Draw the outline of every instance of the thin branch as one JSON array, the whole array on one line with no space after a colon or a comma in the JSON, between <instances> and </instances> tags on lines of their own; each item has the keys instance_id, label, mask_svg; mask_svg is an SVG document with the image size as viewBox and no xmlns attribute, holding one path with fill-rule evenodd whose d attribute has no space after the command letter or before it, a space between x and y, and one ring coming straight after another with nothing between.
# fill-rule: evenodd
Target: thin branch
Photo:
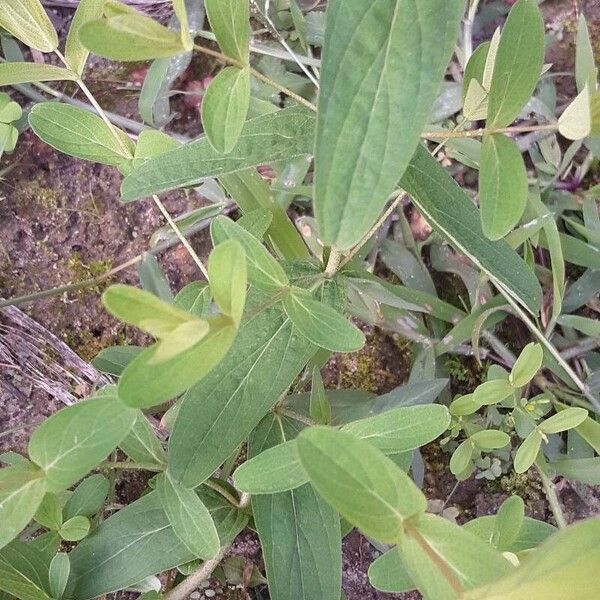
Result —
<instances>
[{"instance_id":1,"label":"thin branch","mask_svg":"<svg viewBox=\"0 0 600 600\"><path fill-rule=\"evenodd\" d=\"M98 467L102 469L123 470L132 470L158 472L162 472L167 468L163 465L159 465L155 463L140 463L129 461L118 461L116 462L107 460L103 462Z\"/></svg>"},{"instance_id":2,"label":"thin branch","mask_svg":"<svg viewBox=\"0 0 600 600\"><path fill-rule=\"evenodd\" d=\"M421 138L431 139L464 138L472 138L481 137L487 134L508 134L515 133L536 132L545 131L543 132L556 131L558 128L557 124L547 124L543 125L516 126L500 128L481 128L470 130L459 130L455 129L447 131L426 131L421 134Z\"/></svg>"},{"instance_id":3,"label":"thin branch","mask_svg":"<svg viewBox=\"0 0 600 600\"><path fill-rule=\"evenodd\" d=\"M540 476L541 482L548 501L549 506L559 528L562 529L567 527L567 522L558 498L554 485L542 467L536 463L536 467Z\"/></svg>"}]
</instances>

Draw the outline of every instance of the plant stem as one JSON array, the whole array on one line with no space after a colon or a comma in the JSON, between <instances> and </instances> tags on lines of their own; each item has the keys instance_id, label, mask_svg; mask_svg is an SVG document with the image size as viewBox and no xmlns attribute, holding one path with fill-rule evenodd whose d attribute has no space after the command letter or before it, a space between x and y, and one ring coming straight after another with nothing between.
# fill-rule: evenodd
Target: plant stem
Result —
<instances>
[{"instance_id":1,"label":"plant stem","mask_svg":"<svg viewBox=\"0 0 600 600\"><path fill-rule=\"evenodd\" d=\"M199 584L209 578L214 570L219 564L222 559L229 548L228 546L222 548L217 556L210 560L206 561L194 572L186 578L186 579L164 595L164 600L184 600L196 589Z\"/></svg>"},{"instance_id":2,"label":"plant stem","mask_svg":"<svg viewBox=\"0 0 600 600\"><path fill-rule=\"evenodd\" d=\"M325 271L325 277L332 277L337 271L339 267L342 257L342 253L332 246L329 256Z\"/></svg>"},{"instance_id":3,"label":"plant stem","mask_svg":"<svg viewBox=\"0 0 600 600\"><path fill-rule=\"evenodd\" d=\"M127 461L116 462L110 461L104 461L99 466L99 468L117 470L139 470L155 472L161 472L165 470L166 466L153 463L139 463Z\"/></svg>"},{"instance_id":4,"label":"plant stem","mask_svg":"<svg viewBox=\"0 0 600 600\"><path fill-rule=\"evenodd\" d=\"M543 488L547 498L549 505L557 524L560 529L567 527L567 523L555 489L554 485L543 468L538 464L535 465L539 473Z\"/></svg>"},{"instance_id":5,"label":"plant stem","mask_svg":"<svg viewBox=\"0 0 600 600\"><path fill-rule=\"evenodd\" d=\"M311 426L317 424L313 420L305 416L294 411L281 406L279 406L273 411L280 415L286 416L304 424Z\"/></svg>"},{"instance_id":6,"label":"plant stem","mask_svg":"<svg viewBox=\"0 0 600 600\"><path fill-rule=\"evenodd\" d=\"M241 508L241 498L239 499L233 495L216 480L210 478L204 482L204 485L217 492L224 498L233 506L237 508Z\"/></svg>"},{"instance_id":7,"label":"plant stem","mask_svg":"<svg viewBox=\"0 0 600 600\"><path fill-rule=\"evenodd\" d=\"M448 131L435 131L423 132L421 135L422 138L431 139L436 139L459 138L466 137L468 138L481 137L487 134L501 134L520 133L542 131L557 131L557 124L546 124L544 125L518 126L499 128L480 128L472 130L459 130L455 129Z\"/></svg>"},{"instance_id":8,"label":"plant stem","mask_svg":"<svg viewBox=\"0 0 600 600\"><path fill-rule=\"evenodd\" d=\"M261 73L255 69L233 58L227 56L221 53L199 45L194 45L194 49L202 53L212 57L220 61L237 67L241 69L248 68L250 73L258 80L270 86L293 99L300 104L315 112L317 110L316 106L304 98Z\"/></svg>"}]
</instances>

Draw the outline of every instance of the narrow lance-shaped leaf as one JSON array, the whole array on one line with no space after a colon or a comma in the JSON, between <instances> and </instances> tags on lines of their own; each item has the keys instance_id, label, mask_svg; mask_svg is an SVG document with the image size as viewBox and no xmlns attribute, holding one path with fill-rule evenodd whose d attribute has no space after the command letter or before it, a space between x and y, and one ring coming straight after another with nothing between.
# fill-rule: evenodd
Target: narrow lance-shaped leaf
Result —
<instances>
[{"instance_id":1,"label":"narrow lance-shaped leaf","mask_svg":"<svg viewBox=\"0 0 600 600\"><path fill-rule=\"evenodd\" d=\"M526 207L528 188L527 175L521 154L515 142L511 139L501 134L484 136L481 159L479 186L481 217L483 231L488 238L495 240L505 237L519 221Z\"/></svg>"},{"instance_id":2,"label":"narrow lance-shaped leaf","mask_svg":"<svg viewBox=\"0 0 600 600\"><path fill-rule=\"evenodd\" d=\"M179 22L181 41L184 48L188 52L193 49L193 40L189 30L190 29L185 0L173 0L173 6L175 14Z\"/></svg>"},{"instance_id":3,"label":"narrow lance-shaped leaf","mask_svg":"<svg viewBox=\"0 0 600 600\"><path fill-rule=\"evenodd\" d=\"M70 561L68 555L65 553L59 553L55 555L50 564L49 573L49 587L53 597L60 600L63 596L67 585L70 572Z\"/></svg>"},{"instance_id":4,"label":"narrow lance-shaped leaf","mask_svg":"<svg viewBox=\"0 0 600 600\"><path fill-rule=\"evenodd\" d=\"M542 70L544 54L544 24L536 0L518 0L511 10L503 28L495 60L489 95L488 118L488 127L499 128L508 126L519 114L523 107L533 94Z\"/></svg>"},{"instance_id":5,"label":"narrow lance-shaped leaf","mask_svg":"<svg viewBox=\"0 0 600 600\"><path fill-rule=\"evenodd\" d=\"M77 79L77 74L70 70L52 65L23 62L7 62L0 64L0 86L5 86L36 82L69 80L73 81Z\"/></svg>"},{"instance_id":6,"label":"narrow lance-shaped leaf","mask_svg":"<svg viewBox=\"0 0 600 600\"><path fill-rule=\"evenodd\" d=\"M565 138L573 140L580 140L591 134L592 126L591 101L589 87L586 85L573 101L566 108L559 118L558 123L558 130Z\"/></svg>"},{"instance_id":7,"label":"narrow lance-shaped leaf","mask_svg":"<svg viewBox=\"0 0 600 600\"><path fill-rule=\"evenodd\" d=\"M435 100L455 42L464 6L463 0L430 0L424 3L411 0L330 0L327 10L327 33L322 66L315 154L315 211L323 241L344 251L358 242L374 223L413 154Z\"/></svg>"},{"instance_id":8,"label":"narrow lance-shaped leaf","mask_svg":"<svg viewBox=\"0 0 600 600\"><path fill-rule=\"evenodd\" d=\"M36 0L3 0L0 12L0 25L15 37L30 47L45 52L53 52L59 44L57 34L40 1Z\"/></svg>"},{"instance_id":9,"label":"narrow lance-shaped leaf","mask_svg":"<svg viewBox=\"0 0 600 600\"><path fill-rule=\"evenodd\" d=\"M66 62L73 71L80 75L82 74L89 54L88 49L84 46L79 37L79 32L82 26L86 23L93 20L98 19L102 16L104 0L80 0L70 25L65 48L65 58Z\"/></svg>"},{"instance_id":10,"label":"narrow lance-shaped leaf","mask_svg":"<svg viewBox=\"0 0 600 600\"><path fill-rule=\"evenodd\" d=\"M302 464L309 475L311 483L324 498L349 521L357 526L366 534L382 542L395 543L401 535L405 519L423 513L426 507L425 497L405 473L379 451L366 442L346 433L322 426L305 429L298 437L298 450Z\"/></svg>"}]
</instances>

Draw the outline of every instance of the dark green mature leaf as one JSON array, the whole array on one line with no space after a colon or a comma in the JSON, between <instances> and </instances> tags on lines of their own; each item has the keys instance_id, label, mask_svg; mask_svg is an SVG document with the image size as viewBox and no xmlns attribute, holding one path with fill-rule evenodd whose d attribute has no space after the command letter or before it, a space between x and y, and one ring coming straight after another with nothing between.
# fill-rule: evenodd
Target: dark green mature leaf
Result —
<instances>
[{"instance_id":1,"label":"dark green mature leaf","mask_svg":"<svg viewBox=\"0 0 600 600\"><path fill-rule=\"evenodd\" d=\"M140 410L138 413L135 423L127 435L118 446L135 462L146 463L154 463L160 465L164 465L167 461L165 452L161 444L146 417Z\"/></svg>"},{"instance_id":2,"label":"dark green mature leaf","mask_svg":"<svg viewBox=\"0 0 600 600\"><path fill-rule=\"evenodd\" d=\"M138 346L114 346L103 349L92 361L93 366L100 371L111 374L116 376L120 376L127 365L137 356L143 351L143 348Z\"/></svg>"},{"instance_id":3,"label":"dark green mature leaf","mask_svg":"<svg viewBox=\"0 0 600 600\"><path fill-rule=\"evenodd\" d=\"M65 58L66 62L73 71L80 75L83 73L89 52L82 43L79 37L79 33L82 26L86 23L101 17L104 4L104 0L80 0L70 25L65 47Z\"/></svg>"},{"instance_id":4,"label":"dark green mature leaf","mask_svg":"<svg viewBox=\"0 0 600 600\"><path fill-rule=\"evenodd\" d=\"M327 12L327 34L322 67L315 156L315 210L322 240L343 250L357 243L373 224L412 156L436 97L455 42L464 4L461 0L430 0L425 3L412 0L329 0Z\"/></svg>"},{"instance_id":5,"label":"dark green mature leaf","mask_svg":"<svg viewBox=\"0 0 600 600\"><path fill-rule=\"evenodd\" d=\"M217 467L230 456L285 391L317 349L302 337L278 308L272 308L264 311L243 323L231 351L215 369L184 396L170 440L169 469L174 479L189 487L198 485L214 472Z\"/></svg>"},{"instance_id":6,"label":"dark green mature leaf","mask_svg":"<svg viewBox=\"0 0 600 600\"><path fill-rule=\"evenodd\" d=\"M482 227L485 235L492 240L497 240L506 236L518 222L521 218L526 207L528 188L527 175L521 154L515 142L511 139L501 134L484 136L481 159L479 186Z\"/></svg>"},{"instance_id":7,"label":"dark green mature leaf","mask_svg":"<svg viewBox=\"0 0 600 600\"><path fill-rule=\"evenodd\" d=\"M6 468L0 469L0 548L4 547L17 535L21 532L33 517L42 501L46 490L46 485L43 472L27 461Z\"/></svg>"},{"instance_id":8,"label":"dark green mature leaf","mask_svg":"<svg viewBox=\"0 0 600 600\"><path fill-rule=\"evenodd\" d=\"M48 492L44 497L34 516L34 520L45 528L52 530L58 530L63 522L63 517L61 504L57 495Z\"/></svg>"},{"instance_id":9,"label":"dark green mature leaf","mask_svg":"<svg viewBox=\"0 0 600 600\"><path fill-rule=\"evenodd\" d=\"M536 0L519 0L512 8L503 29L495 60L489 95L488 126L494 128L506 127L516 118L534 91L542 71L544 55L544 24Z\"/></svg>"},{"instance_id":10,"label":"dark green mature leaf","mask_svg":"<svg viewBox=\"0 0 600 600\"><path fill-rule=\"evenodd\" d=\"M247 63L249 56L249 3L245 0L205 0L205 7L210 25L220 47L224 54L243 63Z\"/></svg>"},{"instance_id":11,"label":"dark green mature leaf","mask_svg":"<svg viewBox=\"0 0 600 600\"><path fill-rule=\"evenodd\" d=\"M307 472L314 487L340 514L367 534L382 542L396 543L401 536L405 519L424 512L426 507L425 497L406 474L389 459L370 444L347 433L323 426L317 426L304 430L298 437L298 450L301 462Z\"/></svg>"},{"instance_id":12,"label":"dark green mature leaf","mask_svg":"<svg viewBox=\"0 0 600 600\"><path fill-rule=\"evenodd\" d=\"M122 200L131 201L151 194L186 186L194 186L206 179L243 170L263 164L313 153L313 143L315 115L303 107L291 107L283 110L247 121L244 126L237 145L232 152L224 156L214 149L206 137L202 137L180 148L150 160L135 170L122 182Z\"/></svg>"},{"instance_id":13,"label":"dark green mature leaf","mask_svg":"<svg viewBox=\"0 0 600 600\"><path fill-rule=\"evenodd\" d=\"M61 410L45 421L35 430L30 439L28 449L31 459L45 471L45 480L49 491L59 492L67 488L86 474L109 455L125 436L135 421L136 412L121 403L112 389L96 397L79 403Z\"/></svg>"},{"instance_id":14,"label":"dark green mature leaf","mask_svg":"<svg viewBox=\"0 0 600 600\"><path fill-rule=\"evenodd\" d=\"M228 154L235 147L242 132L247 116L250 98L250 75L248 69L240 69L236 67L225 67L210 84L203 97L201 111L203 128L206 135L212 145L218 152Z\"/></svg>"},{"instance_id":15,"label":"dark green mature leaf","mask_svg":"<svg viewBox=\"0 0 600 600\"><path fill-rule=\"evenodd\" d=\"M370 566L368 572L369 582L375 589L386 592L393 593L398 593L407 592L412 590L416 587L407 573L401 558L398 548L393 548L376 559Z\"/></svg>"},{"instance_id":16,"label":"dark green mature leaf","mask_svg":"<svg viewBox=\"0 0 600 600\"><path fill-rule=\"evenodd\" d=\"M224 547L230 545L239 533L243 531L249 519L248 511L237 509L220 494L206 486L202 486L196 490L201 500L208 509L217 531L221 546ZM235 490L232 487L229 491L235 494ZM228 485L222 482L221 485Z\"/></svg>"},{"instance_id":17,"label":"dark green mature leaf","mask_svg":"<svg viewBox=\"0 0 600 600\"><path fill-rule=\"evenodd\" d=\"M49 573L49 588L51 591L53 597L59 600L61 599L65 591L70 572L70 561L68 555L65 553L59 553L55 555L50 564Z\"/></svg>"},{"instance_id":18,"label":"dark green mature leaf","mask_svg":"<svg viewBox=\"0 0 600 600\"><path fill-rule=\"evenodd\" d=\"M4 28L15 37L30 47L45 52L52 52L58 47L58 36L40 1L36 0L3 0L0 15L0 27Z\"/></svg>"},{"instance_id":19,"label":"dark green mature leaf","mask_svg":"<svg viewBox=\"0 0 600 600\"><path fill-rule=\"evenodd\" d=\"M156 257L152 254L146 253L143 258L138 267L138 273L141 285L143 289L153 294L162 300L168 303L172 303L174 298L167 278ZM136 155L138 149L136 146Z\"/></svg>"},{"instance_id":20,"label":"dark green mature leaf","mask_svg":"<svg viewBox=\"0 0 600 600\"><path fill-rule=\"evenodd\" d=\"M49 102L35 105L29 115L29 122L36 135L49 145L66 154L86 160L120 167L129 163L133 156L133 145L125 133L117 129L121 142L117 142L111 131L101 118L83 109L64 104Z\"/></svg>"},{"instance_id":21,"label":"dark green mature leaf","mask_svg":"<svg viewBox=\"0 0 600 600\"><path fill-rule=\"evenodd\" d=\"M94 474L83 480L77 487L67 501L63 509L64 519L67 520L79 515L89 517L94 516L101 508L109 493L110 483L108 479L100 474Z\"/></svg>"},{"instance_id":22,"label":"dark green mature leaf","mask_svg":"<svg viewBox=\"0 0 600 600\"><path fill-rule=\"evenodd\" d=\"M430 223L450 240L457 249L465 254L486 273L501 284L523 305L535 315L539 310L542 295L540 286L532 271L504 240L489 241L482 232L478 211L468 197L437 162L430 155L425 148L419 147L402 179L401 183Z\"/></svg>"},{"instance_id":23,"label":"dark green mature leaf","mask_svg":"<svg viewBox=\"0 0 600 600\"><path fill-rule=\"evenodd\" d=\"M219 551L220 547L218 534L209 512L198 496L192 489L184 488L172 480L169 473L165 473L160 480L157 488L162 506L176 535L181 539L187 548L197 557L205 559L214 558Z\"/></svg>"},{"instance_id":24,"label":"dark green mature leaf","mask_svg":"<svg viewBox=\"0 0 600 600\"><path fill-rule=\"evenodd\" d=\"M340 596L341 574L341 541L339 516L315 491L310 485L306 484L291 491L265 496L252 496L252 505L255 524L260 537L266 566L270 597L274 600L338 600ZM297 432L296 423L270 414L258 425L250 440L249 449L251 457L261 454L274 444L280 444L294 437Z\"/></svg>"},{"instance_id":25,"label":"dark green mature leaf","mask_svg":"<svg viewBox=\"0 0 600 600\"><path fill-rule=\"evenodd\" d=\"M4 591L21 600L50 600L50 597L46 591L49 587L48 576L48 565L42 553L30 545L17 541L15 541L0 550L0 591Z\"/></svg>"},{"instance_id":26,"label":"dark green mature leaf","mask_svg":"<svg viewBox=\"0 0 600 600\"><path fill-rule=\"evenodd\" d=\"M323 348L336 352L352 352L360 349L365 343L364 334L346 318L334 309L324 303L314 299L311 293L301 288L293 287L288 295L283 298L283 305L287 314L298 330L303 335L313 343Z\"/></svg>"},{"instance_id":27,"label":"dark green mature leaf","mask_svg":"<svg viewBox=\"0 0 600 600\"><path fill-rule=\"evenodd\" d=\"M71 595L79 600L88 600L135 584L147 577L192 560L194 556L176 536L160 503L158 493L152 492L129 505L112 516L101 524L96 531L77 546L70 554L72 573L70 583Z\"/></svg>"},{"instance_id":28,"label":"dark green mature leaf","mask_svg":"<svg viewBox=\"0 0 600 600\"><path fill-rule=\"evenodd\" d=\"M77 74L67 69L52 65L21 62L7 62L0 65L0 86L14 85L24 83L50 81L73 80L77 80Z\"/></svg>"},{"instance_id":29,"label":"dark green mature leaf","mask_svg":"<svg viewBox=\"0 0 600 600\"><path fill-rule=\"evenodd\" d=\"M151 18L136 12L128 12L106 19L99 19L88 22L80 28L80 38L85 47L98 56L120 61L140 61L177 55L186 51L179 34L162 26Z\"/></svg>"}]
</instances>

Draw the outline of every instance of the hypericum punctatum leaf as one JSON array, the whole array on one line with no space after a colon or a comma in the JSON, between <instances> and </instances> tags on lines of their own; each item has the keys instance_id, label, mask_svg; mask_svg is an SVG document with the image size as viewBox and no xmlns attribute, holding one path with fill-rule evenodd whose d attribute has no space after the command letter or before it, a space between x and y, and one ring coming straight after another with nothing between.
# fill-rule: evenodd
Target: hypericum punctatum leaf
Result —
<instances>
[{"instance_id":1,"label":"hypericum punctatum leaf","mask_svg":"<svg viewBox=\"0 0 600 600\"><path fill-rule=\"evenodd\" d=\"M580 93L587 84L590 90L595 88L597 77L597 68L595 62L594 52L585 15L581 12L579 17L576 36L576 46L575 69L577 88Z\"/></svg>"},{"instance_id":2,"label":"hypericum punctatum leaf","mask_svg":"<svg viewBox=\"0 0 600 600\"><path fill-rule=\"evenodd\" d=\"M511 385L517 388L527 385L537 373L542 366L543 358L543 347L538 343L532 342L525 346L514 365L509 376L509 381Z\"/></svg>"},{"instance_id":3,"label":"hypericum punctatum leaf","mask_svg":"<svg viewBox=\"0 0 600 600\"><path fill-rule=\"evenodd\" d=\"M0 86L6 86L33 82L54 81L69 80L73 81L77 79L77 74L71 70L47 64L42 64L23 62L5 62L0 65Z\"/></svg>"},{"instance_id":4,"label":"hypericum punctatum leaf","mask_svg":"<svg viewBox=\"0 0 600 600\"><path fill-rule=\"evenodd\" d=\"M479 193L482 227L486 236L494 241L506 236L518 222L522 216L526 206L528 189L527 175L522 156L515 142L502 134L484 135L481 157L479 184Z\"/></svg>"},{"instance_id":5,"label":"hypericum punctatum leaf","mask_svg":"<svg viewBox=\"0 0 600 600\"><path fill-rule=\"evenodd\" d=\"M413 590L415 586L405 568L401 558L399 548L395 547L380 556L369 566L368 575L370 584L377 590L390 593L401 593Z\"/></svg>"},{"instance_id":6,"label":"hypericum punctatum leaf","mask_svg":"<svg viewBox=\"0 0 600 600\"><path fill-rule=\"evenodd\" d=\"M534 463L540 450L543 437L538 430L534 429L525 439L518 448L514 458L514 468L517 473L523 473L529 469Z\"/></svg>"},{"instance_id":7,"label":"hypericum punctatum leaf","mask_svg":"<svg viewBox=\"0 0 600 600\"><path fill-rule=\"evenodd\" d=\"M109 493L110 483L108 479L100 474L92 474L80 483L69 497L64 506L63 513L66 520L70 519L75 516L80 516L93 517L101 508Z\"/></svg>"},{"instance_id":8,"label":"hypericum punctatum leaf","mask_svg":"<svg viewBox=\"0 0 600 600\"><path fill-rule=\"evenodd\" d=\"M87 22L98 19L102 16L103 10L104 0L81 0L78 4L69 29L65 47L65 60L71 70L80 75L82 74L90 51L84 46L79 37L79 33L82 26Z\"/></svg>"},{"instance_id":9,"label":"hypericum punctatum leaf","mask_svg":"<svg viewBox=\"0 0 600 600\"><path fill-rule=\"evenodd\" d=\"M508 126L518 115L534 91L542 71L544 54L544 26L542 17L536 0L519 0L512 8L502 31L496 56L489 94L488 117L488 127L499 128Z\"/></svg>"},{"instance_id":10,"label":"hypericum punctatum leaf","mask_svg":"<svg viewBox=\"0 0 600 600\"><path fill-rule=\"evenodd\" d=\"M64 522L59 531L59 533L62 539L68 541L79 541L88 535L91 525L89 519L86 517L81 515L77 515Z\"/></svg>"},{"instance_id":11,"label":"hypericum punctatum leaf","mask_svg":"<svg viewBox=\"0 0 600 600\"><path fill-rule=\"evenodd\" d=\"M492 536L491 543L501 551L507 551L517 538L524 521L525 507L523 500L520 496L514 495L505 500L498 511L494 523L494 530Z\"/></svg>"},{"instance_id":12,"label":"hypericum punctatum leaf","mask_svg":"<svg viewBox=\"0 0 600 600\"><path fill-rule=\"evenodd\" d=\"M498 403L502 401L512 394L514 390L510 383L505 379L493 379L478 386L473 393L473 400L481 406L486 406Z\"/></svg>"},{"instance_id":13,"label":"hypericum punctatum leaf","mask_svg":"<svg viewBox=\"0 0 600 600\"><path fill-rule=\"evenodd\" d=\"M450 471L457 477L463 474L469 466L471 462L474 448L470 440L466 439L454 450L450 460Z\"/></svg>"},{"instance_id":14,"label":"hypericum punctatum leaf","mask_svg":"<svg viewBox=\"0 0 600 600\"><path fill-rule=\"evenodd\" d=\"M471 435L469 439L477 447L482 450L492 450L502 448L506 446L510 443L510 436L505 432L497 430L482 430Z\"/></svg>"},{"instance_id":15,"label":"hypericum punctatum leaf","mask_svg":"<svg viewBox=\"0 0 600 600\"><path fill-rule=\"evenodd\" d=\"M572 140L580 140L590 135L592 128L591 99L588 85L586 85L571 103L567 107L558 119L558 129L561 135L566 138Z\"/></svg>"},{"instance_id":16,"label":"hypericum punctatum leaf","mask_svg":"<svg viewBox=\"0 0 600 600\"><path fill-rule=\"evenodd\" d=\"M52 52L58 47L58 35L39 0L3 0L0 12L0 25L10 33L29 47L45 52Z\"/></svg>"},{"instance_id":17,"label":"hypericum punctatum leaf","mask_svg":"<svg viewBox=\"0 0 600 600\"><path fill-rule=\"evenodd\" d=\"M15 597L25 600L52 600L48 594L49 583L48 578L48 561L44 553L34 546L35 542L31 543L24 543L16 540L0 550L0 591L6 593L10 598Z\"/></svg>"},{"instance_id":18,"label":"hypericum punctatum leaf","mask_svg":"<svg viewBox=\"0 0 600 600\"><path fill-rule=\"evenodd\" d=\"M51 493L47 493L44 497L34 516L35 521L44 527L50 530L57 530L61 527L63 520L62 507L56 494Z\"/></svg>"},{"instance_id":19,"label":"hypericum punctatum leaf","mask_svg":"<svg viewBox=\"0 0 600 600\"><path fill-rule=\"evenodd\" d=\"M560 432L575 428L585 421L588 415L588 410L578 407L569 407L542 421L539 425L539 430L546 434L560 433Z\"/></svg>"},{"instance_id":20,"label":"hypericum punctatum leaf","mask_svg":"<svg viewBox=\"0 0 600 600\"><path fill-rule=\"evenodd\" d=\"M313 368L310 397L309 412L312 419L319 424L330 424L332 412L331 405L327 398L320 370L316 365Z\"/></svg>"},{"instance_id":21,"label":"hypericum punctatum leaf","mask_svg":"<svg viewBox=\"0 0 600 600\"><path fill-rule=\"evenodd\" d=\"M50 563L49 572L49 587L53 597L58 600L62 598L67 585L70 572L70 561L68 555L63 552L56 554Z\"/></svg>"},{"instance_id":22,"label":"hypericum punctatum leaf","mask_svg":"<svg viewBox=\"0 0 600 600\"><path fill-rule=\"evenodd\" d=\"M218 43L224 54L243 63L247 63L249 58L249 0L205 0L206 11L211 28L215 35Z\"/></svg>"}]
</instances>

